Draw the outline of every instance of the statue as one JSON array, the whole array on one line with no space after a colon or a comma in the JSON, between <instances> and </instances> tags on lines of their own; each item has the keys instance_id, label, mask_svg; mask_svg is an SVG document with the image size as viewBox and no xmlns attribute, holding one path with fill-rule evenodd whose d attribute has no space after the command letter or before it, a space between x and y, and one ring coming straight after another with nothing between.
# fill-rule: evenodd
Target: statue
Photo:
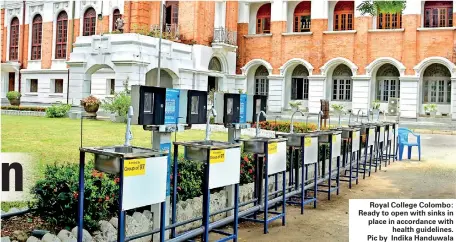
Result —
<instances>
[{"instance_id":1,"label":"statue","mask_svg":"<svg viewBox=\"0 0 456 242\"><path fill-rule=\"evenodd\" d=\"M122 33L123 33L124 21L122 17L122 15L121 15L116 19L115 24L116 30L117 30Z\"/></svg>"}]
</instances>

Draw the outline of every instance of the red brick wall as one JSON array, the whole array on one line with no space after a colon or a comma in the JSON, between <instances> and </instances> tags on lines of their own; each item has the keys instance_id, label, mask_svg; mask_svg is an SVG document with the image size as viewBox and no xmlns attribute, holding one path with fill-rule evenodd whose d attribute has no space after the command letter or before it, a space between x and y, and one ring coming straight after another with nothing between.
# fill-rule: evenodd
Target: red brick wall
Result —
<instances>
[{"instance_id":1,"label":"red brick wall","mask_svg":"<svg viewBox=\"0 0 456 242\"><path fill-rule=\"evenodd\" d=\"M285 32L285 22L272 22L271 26L272 32L272 37L262 37L248 38L244 37L248 31L248 24L238 24L238 55L237 72L240 73L240 68L253 59L260 58L269 62L274 68L273 73L279 73L279 68L291 58L301 58L311 63L315 69L314 74L320 74L319 69L330 59L338 57L344 57L355 63L358 67L358 74L365 74L365 67L377 58L384 57L392 57L403 63L406 67L406 74L411 75L415 74L414 67L425 58L433 56L440 56L453 60L456 37L456 32L452 30L432 31L416 31L420 24L420 15L403 15L403 32L368 32L372 27L372 17L360 17L355 20L356 33L332 34L322 34L327 28L327 19L313 19L311 29L313 35L305 35L283 36L281 32Z\"/></svg>"},{"instance_id":2,"label":"red brick wall","mask_svg":"<svg viewBox=\"0 0 456 242\"><path fill-rule=\"evenodd\" d=\"M27 68L28 64L28 60L29 44L29 25L27 24L22 26L21 31L23 31L23 35L22 33L20 34L19 43L19 48L21 48L21 44L23 47L22 52L22 54L20 54L22 62L22 68ZM43 43L42 44L42 56L44 51ZM23 46L21 41L22 37L24 38L24 39ZM44 28L43 30L43 36L44 34Z\"/></svg>"},{"instance_id":3,"label":"red brick wall","mask_svg":"<svg viewBox=\"0 0 456 242\"><path fill-rule=\"evenodd\" d=\"M236 1L227 1L226 4L226 17L225 22L226 28L230 31L235 31L237 30L238 10L238 2Z\"/></svg>"},{"instance_id":4,"label":"red brick wall","mask_svg":"<svg viewBox=\"0 0 456 242\"><path fill-rule=\"evenodd\" d=\"M54 42L53 41L53 23L51 22L46 22L41 26L43 27L42 42L41 64L41 69L50 69L52 64L52 47Z\"/></svg>"},{"instance_id":5,"label":"red brick wall","mask_svg":"<svg viewBox=\"0 0 456 242\"><path fill-rule=\"evenodd\" d=\"M1 45L2 51L1 62L6 62L6 58L7 38L7 29L8 28L4 27L5 11L5 9L1 9L0 12L0 30L2 34L1 39Z\"/></svg>"}]
</instances>

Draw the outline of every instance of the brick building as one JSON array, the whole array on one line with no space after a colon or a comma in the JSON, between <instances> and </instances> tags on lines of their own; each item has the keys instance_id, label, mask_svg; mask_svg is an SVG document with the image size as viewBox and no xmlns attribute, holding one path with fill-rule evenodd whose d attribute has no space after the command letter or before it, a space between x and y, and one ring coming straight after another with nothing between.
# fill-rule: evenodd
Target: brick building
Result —
<instances>
[{"instance_id":1,"label":"brick building","mask_svg":"<svg viewBox=\"0 0 456 242\"><path fill-rule=\"evenodd\" d=\"M312 112L319 110L319 100L324 98L354 111L368 109L375 100L381 101L381 109L386 109L389 98L399 98L401 116L414 118L423 113L425 104L436 103L439 113L456 119L456 24L453 20L456 16L456 1L431 1L407 0L407 6L401 14L381 14L377 16L364 16L355 8L363 1L330 1L324 0L302 1L288 1L284 0L256 1L200 1L165 1L164 28L166 39L162 41L161 86L204 90L217 89L225 91L268 94L268 112L280 112L289 108L290 101L298 100ZM109 1L19 1L3 2L1 12L2 52L2 99L8 90L20 90L23 95L22 102L47 103L60 101L77 104L80 98L91 93L103 98L122 88L122 83L156 85L158 46L156 35L159 21L159 2L113 0ZM111 34L115 20L121 13L125 22L124 34Z\"/></svg>"}]
</instances>

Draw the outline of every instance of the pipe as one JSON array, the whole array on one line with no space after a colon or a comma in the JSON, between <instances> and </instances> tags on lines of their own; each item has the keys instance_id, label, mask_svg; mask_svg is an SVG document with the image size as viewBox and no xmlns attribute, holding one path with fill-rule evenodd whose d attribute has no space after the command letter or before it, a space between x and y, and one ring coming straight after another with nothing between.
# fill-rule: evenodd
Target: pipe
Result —
<instances>
[{"instance_id":1,"label":"pipe","mask_svg":"<svg viewBox=\"0 0 456 242\"><path fill-rule=\"evenodd\" d=\"M356 121L358 124L359 120L359 114L361 110L360 108L357 113L357 119Z\"/></svg>"},{"instance_id":2,"label":"pipe","mask_svg":"<svg viewBox=\"0 0 456 242\"><path fill-rule=\"evenodd\" d=\"M70 36L69 46L70 50L69 52L71 53L73 49L74 28L74 24L75 6L75 1L72 1L72 5L71 9L72 9L71 15ZM70 70L68 67L67 84L67 104L69 104L69 91L70 83L69 85L70 79ZM68 60L68 55L67 58ZM67 51L66 49L65 51Z\"/></svg>"},{"instance_id":3,"label":"pipe","mask_svg":"<svg viewBox=\"0 0 456 242\"><path fill-rule=\"evenodd\" d=\"M320 131L321 129L321 124L320 123L321 117L323 114L323 113L321 110L318 114L318 127L317 131Z\"/></svg>"},{"instance_id":4,"label":"pipe","mask_svg":"<svg viewBox=\"0 0 456 242\"><path fill-rule=\"evenodd\" d=\"M163 4L162 0L160 0L160 4L159 23L159 34L158 53L158 59L157 72L158 70L157 77L157 86L160 87L161 65L161 51L162 39L162 35L163 29L162 31L163 23ZM130 10L131 12L131 9Z\"/></svg>"},{"instance_id":5,"label":"pipe","mask_svg":"<svg viewBox=\"0 0 456 242\"><path fill-rule=\"evenodd\" d=\"M258 137L259 136L260 128L259 123L259 119L262 113L264 117L267 118L267 115L266 114L263 110L261 111L257 114L256 127L256 136L254 137Z\"/></svg>"},{"instance_id":6,"label":"pipe","mask_svg":"<svg viewBox=\"0 0 456 242\"><path fill-rule=\"evenodd\" d=\"M25 18L26 2L27 1L23 0L22 17L22 31L20 31L22 36L21 37L20 57L19 60L20 66L19 64L18 77L18 90L20 94L21 92L21 69L25 67L23 65L24 51L24 47L25 29Z\"/></svg>"},{"instance_id":7,"label":"pipe","mask_svg":"<svg viewBox=\"0 0 456 242\"><path fill-rule=\"evenodd\" d=\"M127 119L127 123L125 137L125 142L124 146L130 146L130 140L133 138L130 125L131 125L131 120L133 116L133 108L131 105L128 110Z\"/></svg>"},{"instance_id":8,"label":"pipe","mask_svg":"<svg viewBox=\"0 0 456 242\"><path fill-rule=\"evenodd\" d=\"M294 115L299 112L303 117L304 115L304 113L302 111L298 110L297 110L292 114L291 118L290 131L290 133L294 133L294 127L293 123L294 119Z\"/></svg>"},{"instance_id":9,"label":"pipe","mask_svg":"<svg viewBox=\"0 0 456 242\"><path fill-rule=\"evenodd\" d=\"M218 115L217 114L216 111L213 106L212 108L207 111L209 112L207 116L206 127L206 135L205 140L208 141L210 140L210 123L211 113L214 118Z\"/></svg>"},{"instance_id":10,"label":"pipe","mask_svg":"<svg viewBox=\"0 0 456 242\"><path fill-rule=\"evenodd\" d=\"M32 211L31 209L26 209L26 210L10 213L8 213L2 214L0 218L3 219L7 219L11 217L23 215L28 213Z\"/></svg>"}]
</instances>

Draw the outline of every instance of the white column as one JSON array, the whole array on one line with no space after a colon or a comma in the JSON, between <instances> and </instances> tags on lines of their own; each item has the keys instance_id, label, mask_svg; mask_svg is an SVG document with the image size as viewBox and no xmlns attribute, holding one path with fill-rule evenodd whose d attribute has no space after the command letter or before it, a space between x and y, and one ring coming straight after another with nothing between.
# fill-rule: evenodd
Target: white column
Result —
<instances>
[{"instance_id":1,"label":"white column","mask_svg":"<svg viewBox=\"0 0 456 242\"><path fill-rule=\"evenodd\" d=\"M284 77L279 75L270 75L269 77L268 75L269 85L268 108L267 112L281 112L282 110L283 99L282 98L282 93L283 91L282 84L284 80Z\"/></svg>"},{"instance_id":2,"label":"white column","mask_svg":"<svg viewBox=\"0 0 456 242\"><path fill-rule=\"evenodd\" d=\"M287 1L279 0L273 0L271 4L271 21L286 21L287 19Z\"/></svg>"},{"instance_id":3,"label":"white column","mask_svg":"<svg viewBox=\"0 0 456 242\"><path fill-rule=\"evenodd\" d=\"M218 28L221 27L225 28L226 10L226 2L224 1L220 2L215 2L215 13L214 24L214 28Z\"/></svg>"},{"instance_id":4,"label":"white column","mask_svg":"<svg viewBox=\"0 0 456 242\"><path fill-rule=\"evenodd\" d=\"M405 77L400 77L400 101L399 103L400 117L409 118L417 118L417 114L419 113L420 100L419 99L419 89L420 91L419 82L419 77L413 76L409 76Z\"/></svg>"},{"instance_id":5,"label":"white column","mask_svg":"<svg viewBox=\"0 0 456 242\"><path fill-rule=\"evenodd\" d=\"M308 104L309 112L312 113L318 113L320 110L320 100L325 98L324 97L324 86L326 78L323 76L309 76L309 99Z\"/></svg>"},{"instance_id":6,"label":"white column","mask_svg":"<svg viewBox=\"0 0 456 242\"><path fill-rule=\"evenodd\" d=\"M83 85L86 80L84 71L82 67L70 67L69 86L68 94L69 98L69 104L77 106L80 105L80 100L84 97L90 94L84 93L83 92ZM90 80L88 83L88 87L90 88Z\"/></svg>"},{"instance_id":7,"label":"white column","mask_svg":"<svg viewBox=\"0 0 456 242\"><path fill-rule=\"evenodd\" d=\"M371 99L369 95L371 93L370 90L370 77L368 76L353 76L352 78L353 82L352 89L353 90L352 95L352 113L357 113L359 109L366 112L370 107L370 99Z\"/></svg>"},{"instance_id":8,"label":"white column","mask_svg":"<svg viewBox=\"0 0 456 242\"><path fill-rule=\"evenodd\" d=\"M452 78L451 81L452 82L451 85L451 116L452 120L456 120L456 78Z\"/></svg>"},{"instance_id":9,"label":"white column","mask_svg":"<svg viewBox=\"0 0 456 242\"><path fill-rule=\"evenodd\" d=\"M240 1L238 4L238 23L249 23L250 7L250 3Z\"/></svg>"}]
</instances>

